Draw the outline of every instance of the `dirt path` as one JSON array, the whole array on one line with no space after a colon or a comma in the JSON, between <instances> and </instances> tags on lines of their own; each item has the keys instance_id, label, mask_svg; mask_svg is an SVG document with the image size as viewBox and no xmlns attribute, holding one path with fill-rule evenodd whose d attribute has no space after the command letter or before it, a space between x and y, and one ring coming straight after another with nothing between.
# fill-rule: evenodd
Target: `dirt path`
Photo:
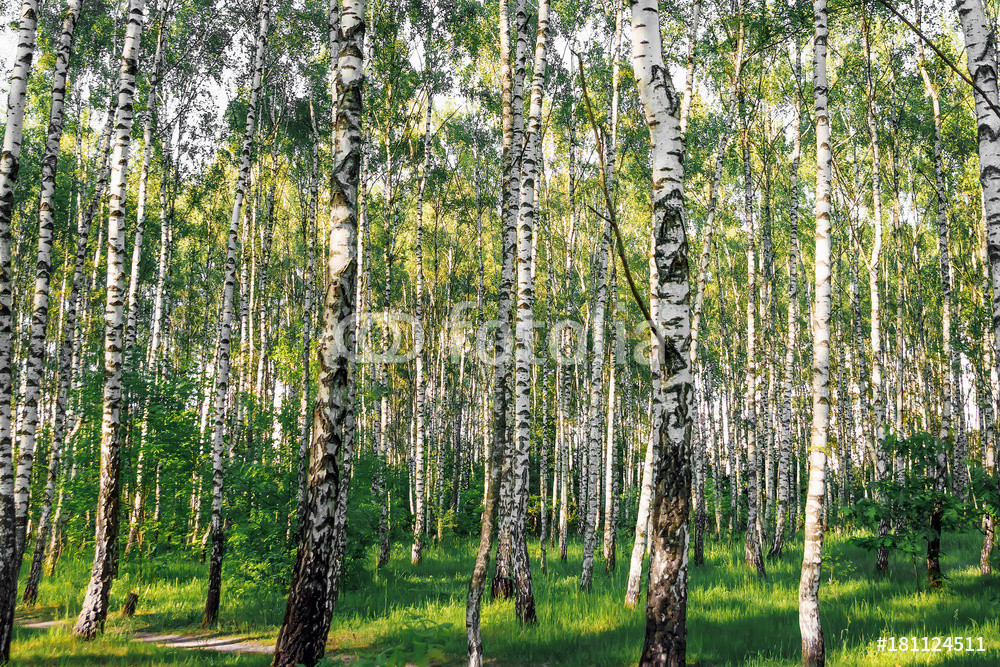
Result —
<instances>
[{"instance_id":1,"label":"dirt path","mask_svg":"<svg viewBox=\"0 0 1000 667\"><path fill-rule=\"evenodd\" d=\"M197 635L175 634L164 634L140 631L136 631L128 634L132 640L155 644L163 647L190 650L210 650L230 653L253 654L265 654L269 655L274 653L274 646L264 644L244 638L232 637L216 634ZM25 619L16 621L21 627L37 629L47 629L69 623L63 620L54 620L42 621Z\"/></svg>"},{"instance_id":2,"label":"dirt path","mask_svg":"<svg viewBox=\"0 0 1000 667\"><path fill-rule=\"evenodd\" d=\"M208 650L232 653L274 654L274 646L262 644L258 642L241 638L218 635L195 635L161 634L138 631L130 634L131 639L170 648Z\"/></svg>"}]
</instances>

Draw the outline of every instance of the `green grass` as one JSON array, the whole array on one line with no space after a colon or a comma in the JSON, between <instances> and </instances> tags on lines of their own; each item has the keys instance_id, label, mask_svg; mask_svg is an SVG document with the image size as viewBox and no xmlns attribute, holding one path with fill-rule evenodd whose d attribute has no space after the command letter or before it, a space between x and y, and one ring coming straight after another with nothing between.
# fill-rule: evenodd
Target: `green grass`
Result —
<instances>
[{"instance_id":1,"label":"green grass","mask_svg":"<svg viewBox=\"0 0 1000 667\"><path fill-rule=\"evenodd\" d=\"M874 573L874 557L836 533L828 535L821 591L821 614L830 665L1000 665L1000 577L978 574L979 533L945 536L942 564L948 579L940 592L919 591L911 561L893 558L887 576ZM620 549L618 572L608 576L599 560L592 590L583 594L577 587L583 546L572 543L567 564L550 557L547 573L537 571L537 544L531 547L538 625L523 628L515 620L511 602L492 602L484 607L482 633L487 657L501 665L627 665L636 663L644 634L644 607L630 611L622 606L629 555ZM691 569L688 614L688 658L697 665L798 665L799 658L797 599L801 543L788 545L783 561L768 561L768 579L762 581L742 563L742 542L706 542L706 566ZM454 541L425 549L425 562L411 566L408 545L396 545L390 565L361 587L342 593L331 625L329 655L370 655L395 646L407 650L418 640L440 644L449 664L459 664L465 655L464 600L475 554L472 541ZM105 637L92 643L76 642L66 626L47 630L18 628L12 651L16 664L167 664L267 664L267 657L226 655L161 648L128 640L125 631L195 632L202 613L206 567L186 554L176 552L141 563L125 563L112 591L112 612ZM239 576L236 558L228 554L219 631L273 644L284 610L286 591L275 585L254 584ZM63 557L57 577L43 580L36 610L20 610L21 616L75 620L89 573L88 553ZM945 636L984 637L985 652L878 652L878 637ZM141 594L136 617L123 620L117 613L126 592L135 589ZM925 588L922 568L918 562L919 588Z\"/></svg>"}]
</instances>

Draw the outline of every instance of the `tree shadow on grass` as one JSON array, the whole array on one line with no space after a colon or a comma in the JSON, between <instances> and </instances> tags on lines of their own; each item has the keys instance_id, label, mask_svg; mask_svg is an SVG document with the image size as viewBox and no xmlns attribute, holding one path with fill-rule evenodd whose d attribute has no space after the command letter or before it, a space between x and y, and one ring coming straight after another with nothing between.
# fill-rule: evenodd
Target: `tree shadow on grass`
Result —
<instances>
[{"instance_id":1,"label":"tree shadow on grass","mask_svg":"<svg viewBox=\"0 0 1000 667\"><path fill-rule=\"evenodd\" d=\"M42 629L15 627L12 648L12 665L27 665L43 667L86 665L203 665L215 667L234 665L253 667L270 665L270 656L254 654L234 654L211 651L163 647L130 639L121 633L110 632L91 641L78 640L67 627Z\"/></svg>"}]
</instances>

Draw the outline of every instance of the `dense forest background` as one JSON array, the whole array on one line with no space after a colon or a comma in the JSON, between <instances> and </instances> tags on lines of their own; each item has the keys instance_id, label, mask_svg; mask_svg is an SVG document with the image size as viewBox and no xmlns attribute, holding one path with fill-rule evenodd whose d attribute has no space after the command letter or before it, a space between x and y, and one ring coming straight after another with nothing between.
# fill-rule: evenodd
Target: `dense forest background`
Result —
<instances>
[{"instance_id":1,"label":"dense forest background","mask_svg":"<svg viewBox=\"0 0 1000 667\"><path fill-rule=\"evenodd\" d=\"M178 562L199 585L186 607L208 628L261 603L281 630L274 664L316 664L340 601L371 594L391 568L466 553L454 567L460 598L468 580L469 661L482 660L478 595L488 581L487 607L512 597L518 622L546 624L549 568L572 570L572 591L604 590L631 609L647 597L648 555L687 585L688 569L713 568L721 548L764 582L798 557L829 530L850 547L856 578L896 576L919 592L954 585L939 559L991 578L998 501L996 308L989 219L982 113L991 113L969 55L972 15L985 35L996 35L998 3L830 1L700 0L648 2L420 0L317 3L180 0L0 3L9 104L0 199L0 327L8 329L0 370L1 480L5 595L26 614L72 571L83 583L59 609L85 638L102 632L116 577L153 586ZM678 205L662 198L654 105L660 90L670 120ZM664 75L642 69L641 10L658 17ZM822 462L809 461L817 441L817 336L828 335ZM819 109L817 41L826 16L824 110ZM319 648L301 648L313 622L323 624ZM670 507L688 538L665 538ZM669 256L658 223L680 235ZM665 272L688 293L670 302ZM685 383L676 407L666 397L676 381ZM20 90L24 125L11 129ZM642 664L658 663L647 638Z\"/></svg>"}]
</instances>

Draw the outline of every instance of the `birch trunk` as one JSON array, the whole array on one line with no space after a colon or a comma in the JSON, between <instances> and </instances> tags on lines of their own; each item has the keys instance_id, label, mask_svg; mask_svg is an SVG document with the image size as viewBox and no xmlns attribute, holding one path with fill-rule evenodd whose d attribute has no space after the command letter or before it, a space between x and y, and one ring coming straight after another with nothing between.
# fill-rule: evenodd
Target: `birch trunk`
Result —
<instances>
[{"instance_id":1,"label":"birch trunk","mask_svg":"<svg viewBox=\"0 0 1000 667\"><path fill-rule=\"evenodd\" d=\"M997 80L997 58L993 34L980 0L957 0L955 7L961 20L970 76L979 89L975 95L980 163L980 178L986 222L986 247L992 282L992 307L993 351L994 373L1000 371L995 365L1000 363L1000 117L994 110L1000 99ZM984 541L981 570L984 575L989 569L989 552L992 548L995 521L989 519ZM995 462L991 472L997 480Z\"/></svg>"},{"instance_id":2,"label":"birch trunk","mask_svg":"<svg viewBox=\"0 0 1000 667\"><path fill-rule=\"evenodd\" d=\"M937 205L939 272L942 291L942 337L945 368L942 374L942 393L941 415L938 436L934 486L936 492L942 495L947 492L947 447L952 434L952 422L955 400L953 382L958 370L958 359L953 347L951 322L953 309L949 242L950 225L947 214L942 151L942 119L938 92L924 66L922 42L918 41L921 63L920 70L928 94L932 102L935 132L934 141L935 186ZM939 557L943 512L942 502L939 498L934 504L930 519L930 527L934 535L928 542L926 559L928 572L928 583L933 588L940 587L943 583ZM961 497L964 491L960 469L964 470L964 466L955 466L954 475L955 494ZM920 21L920 6L918 1L917 5L918 25Z\"/></svg>"},{"instance_id":3,"label":"birch trunk","mask_svg":"<svg viewBox=\"0 0 1000 667\"><path fill-rule=\"evenodd\" d=\"M748 239L747 254L748 277L747 296L747 417L750 433L747 439L747 484L748 514L746 535L744 545L744 561L746 565L754 566L759 577L766 577L766 572L762 555L760 527L759 489L760 483L759 458L760 454L758 445L763 436L760 417L765 408L761 403L761 385L760 368L757 356L757 302L759 289L756 265L756 232L753 211L752 179L749 146L749 127L745 127L743 132L744 200Z\"/></svg>"},{"instance_id":4,"label":"birch trunk","mask_svg":"<svg viewBox=\"0 0 1000 667\"><path fill-rule=\"evenodd\" d=\"M212 478L213 482L210 532L212 545L206 603L202 624L205 628L217 623L221 591L221 572L225 546L223 515L223 490L227 456L225 445L226 429L227 397L230 385L230 355L237 257L237 244L244 201L250 176L251 158L263 69L270 10L270 0L260 0L258 7L258 27L245 132L241 143L241 161L227 238L227 251L223 287L222 310L217 367L215 373L214 423L212 441Z\"/></svg>"},{"instance_id":5,"label":"birch trunk","mask_svg":"<svg viewBox=\"0 0 1000 667\"><path fill-rule=\"evenodd\" d=\"M802 641L802 665L807 666L821 666L825 664L825 648L819 613L818 597L822 559L826 458L829 424L829 365L831 292L830 191L832 158L830 123L827 107L828 88L826 66L827 42L827 13L826 0L813 0L815 36L814 47L814 82L817 149L815 260L815 298L812 321L813 335L813 354L812 429L810 446L807 503L805 518L805 543L799 589L799 624Z\"/></svg>"},{"instance_id":6,"label":"birch trunk","mask_svg":"<svg viewBox=\"0 0 1000 667\"><path fill-rule=\"evenodd\" d=\"M309 199L303 219L302 231L306 260L303 289L304 293L302 343L302 383L299 412L298 485L296 516L300 533L305 521L308 486L309 450L310 435L309 410L311 375L311 353L314 291L315 285L315 243L317 230L316 220L318 200L319 162L319 137L313 117L313 141L309 190Z\"/></svg>"},{"instance_id":7,"label":"birch trunk","mask_svg":"<svg viewBox=\"0 0 1000 667\"><path fill-rule=\"evenodd\" d=\"M320 373L313 426L308 503L283 624L279 632L273 662L274 666L315 665L323 656L335 599L339 565L335 561L342 550L350 460L354 426L351 411L352 362L357 270L357 200L362 151L361 124L363 82L364 0L342 0L339 29L339 61L335 71L336 111L333 184L323 316L323 331L319 346Z\"/></svg>"},{"instance_id":8,"label":"birch trunk","mask_svg":"<svg viewBox=\"0 0 1000 667\"><path fill-rule=\"evenodd\" d=\"M126 33L122 53L115 118L115 139L110 186L106 307L104 345L105 382L104 386L101 447L100 487L98 499L95 555L90 580L80 614L74 627L74 635L91 640L104 628L112 580L116 569L120 500L120 451L121 439L123 300L125 289L124 256L124 216L127 174L139 43L143 22L144 0L131 0L128 8Z\"/></svg>"},{"instance_id":9,"label":"birch trunk","mask_svg":"<svg viewBox=\"0 0 1000 667\"><path fill-rule=\"evenodd\" d=\"M704 292L708 272L712 240L715 229L715 215L726 151L731 131L731 125L726 121L717 151L714 176L710 189L707 215L703 228L703 240L699 263L695 303L691 323L691 336L690 359L692 369L699 369L698 352L700 334L699 330L704 300ZM704 487L706 471L705 460L707 444L706 433L703 428L700 440L695 446L694 458L696 483L694 503L696 508L694 565L704 564L703 543L703 535L705 523ZM705 421L710 420L712 416L705 414Z\"/></svg>"},{"instance_id":10,"label":"birch trunk","mask_svg":"<svg viewBox=\"0 0 1000 667\"><path fill-rule=\"evenodd\" d=\"M415 386L415 470L414 487L415 505L414 510L415 516L411 554L411 563L416 564L422 562L422 543L426 517L425 498L425 390L423 345L419 345L416 357ZM423 213L427 174L430 164L432 93L429 68L427 72L427 103L423 142L424 153L417 199L417 220L415 250L416 274L415 297L415 319L420 328L419 336L415 331L414 335L422 344L424 340L423 313L424 290L423 255Z\"/></svg>"},{"instance_id":11,"label":"birch trunk","mask_svg":"<svg viewBox=\"0 0 1000 667\"><path fill-rule=\"evenodd\" d=\"M513 513L513 441L513 425L508 422L513 400L511 382L511 355L508 344L511 338L514 301L516 297L516 232L519 204L523 147L523 93L528 31L528 23L525 0L518 0L515 10L516 45L511 90L511 129L509 135L509 176L503 185L507 201L501 212L504 219L503 244L504 263L501 271L498 310L498 343L496 363L494 407L494 448L499 446L503 452L499 494L499 526L497 565L492 584L492 596L506 599L513 595L511 551L512 541L510 520ZM508 139L504 129L505 151Z\"/></svg>"},{"instance_id":12,"label":"birch trunk","mask_svg":"<svg viewBox=\"0 0 1000 667\"><path fill-rule=\"evenodd\" d=\"M27 86L31 73L35 48L38 6L37 0L24 0L21 5L21 16L5 117L5 127L0 165L0 663L9 660L19 567L14 558L18 552L16 536L14 475L12 455L11 420L13 317L12 313L11 232L14 193L19 167Z\"/></svg>"},{"instance_id":13,"label":"birch trunk","mask_svg":"<svg viewBox=\"0 0 1000 667\"><path fill-rule=\"evenodd\" d=\"M875 458L876 498L881 501L884 496L883 484L889 479L889 453L885 448L886 431L887 427L885 404L882 388L882 346L879 277L879 273L883 240L883 219L880 151L875 113L875 83L872 71L868 21L863 19L862 36L866 56L865 67L868 100L867 120L872 150L873 169L872 174L872 188L874 216L873 221L874 240L868 265L871 312L870 336L872 355L872 372L871 385L875 443ZM883 572L888 566L888 547L880 546L877 552L876 569ZM883 539L888 533L890 525L888 516L883 515L879 521L878 536Z\"/></svg>"},{"instance_id":14,"label":"birch trunk","mask_svg":"<svg viewBox=\"0 0 1000 667\"><path fill-rule=\"evenodd\" d=\"M637 518L625 599L625 605L630 608L634 608L637 604L641 589L642 569L646 552L647 534L651 504L653 471L658 464L655 458L657 449L651 436L647 445L643 465Z\"/></svg>"},{"instance_id":15,"label":"birch trunk","mask_svg":"<svg viewBox=\"0 0 1000 667\"><path fill-rule=\"evenodd\" d=\"M604 513L603 553L607 573L616 570L615 482L616 457L615 430L617 345L613 344L610 350L608 388L605 423L606 433L604 451ZM610 135L607 139L605 160L606 182L613 206L616 200L615 193L619 104L620 92L620 60L621 42L624 20L624 8L620 2L615 13L615 34L612 44L611 56L612 64L612 91L608 116L610 120ZM616 265L614 260L609 254L610 274L607 299L613 303L617 315L617 298ZM689 65L693 68L693 54Z\"/></svg>"},{"instance_id":16,"label":"birch trunk","mask_svg":"<svg viewBox=\"0 0 1000 667\"><path fill-rule=\"evenodd\" d=\"M527 507L529 487L529 455L531 447L531 367L534 356L534 329L533 308L535 299L532 270L533 260L532 240L535 236L536 198L536 183L539 171L542 100L546 61L546 51L549 5L547 0L541 0L538 9L538 24L520 189L517 228L517 276L515 338L515 434L512 531L512 572L514 583L515 611L521 623L536 623L535 605L527 547Z\"/></svg>"},{"instance_id":17,"label":"birch trunk","mask_svg":"<svg viewBox=\"0 0 1000 667\"><path fill-rule=\"evenodd\" d=\"M53 200L55 192L59 146L63 131L63 112L67 74L72 50L73 33L80 13L81 0L69 0L58 43L54 70L48 134L42 161L41 195L39 209L39 239L30 349L26 370L26 393L22 400L24 416L19 435L20 445L19 469L15 487L15 505L17 532L17 551L14 558L15 568L19 570L24 547L31 472L37 423L40 417L38 408L41 374L45 359L45 332L48 322L52 240L54 228ZM29 580L25 593L25 602L33 604L41 572L41 564L49 534L52 502L59 471L63 424L57 420L54 427L49 459L48 473ZM67 371L65 377L68 389L69 376ZM60 363L61 376L64 368ZM62 388L61 380L56 384Z\"/></svg>"},{"instance_id":18,"label":"birch trunk","mask_svg":"<svg viewBox=\"0 0 1000 667\"><path fill-rule=\"evenodd\" d=\"M685 663L686 643L688 516L691 485L690 450L694 395L690 364L690 296L686 237L683 220L683 140L679 126L679 103L662 57L658 5L652 0L632 2L633 66L650 136L653 174L652 215L653 261L657 270L650 289L656 296L653 337L653 374L660 377L660 389L654 388L653 442L659 457L654 476L653 536L646 613L646 634L640 665L676 665Z\"/></svg>"},{"instance_id":19,"label":"birch trunk","mask_svg":"<svg viewBox=\"0 0 1000 667\"><path fill-rule=\"evenodd\" d=\"M790 233L788 269L789 273L789 290L786 344L782 393L780 448L777 477L777 512L774 536L768 556L778 558L782 556L788 510L789 490L789 461L793 442L792 425L792 403L795 349L798 343L798 278L797 274L799 201L798 176L801 153L801 108L796 95L795 109L796 115L796 125L790 175L789 229ZM797 91L801 88L801 48L796 38L794 70Z\"/></svg>"},{"instance_id":20,"label":"birch trunk","mask_svg":"<svg viewBox=\"0 0 1000 667\"><path fill-rule=\"evenodd\" d=\"M510 331L512 284L514 280L516 235L514 214L517 204L514 186L519 183L520 177L515 146L520 147L520 76L512 72L510 64L510 33L507 0L499 0L499 24L501 61L503 153L501 159L502 178L501 209L503 220L502 261L498 300L498 326L495 339L493 389L494 394L492 457L487 463L490 476L486 483L480 538L476 562L470 579L466 612L468 663L470 667L482 667L484 659L480 625L482 600L492 546L494 523L501 480L501 471L506 457L507 429L507 359L507 338ZM523 62L520 25L518 27L517 64ZM495 592L500 572L501 555L498 548L498 572L493 584ZM524 10L524 0L518 0L519 16Z\"/></svg>"}]
</instances>

